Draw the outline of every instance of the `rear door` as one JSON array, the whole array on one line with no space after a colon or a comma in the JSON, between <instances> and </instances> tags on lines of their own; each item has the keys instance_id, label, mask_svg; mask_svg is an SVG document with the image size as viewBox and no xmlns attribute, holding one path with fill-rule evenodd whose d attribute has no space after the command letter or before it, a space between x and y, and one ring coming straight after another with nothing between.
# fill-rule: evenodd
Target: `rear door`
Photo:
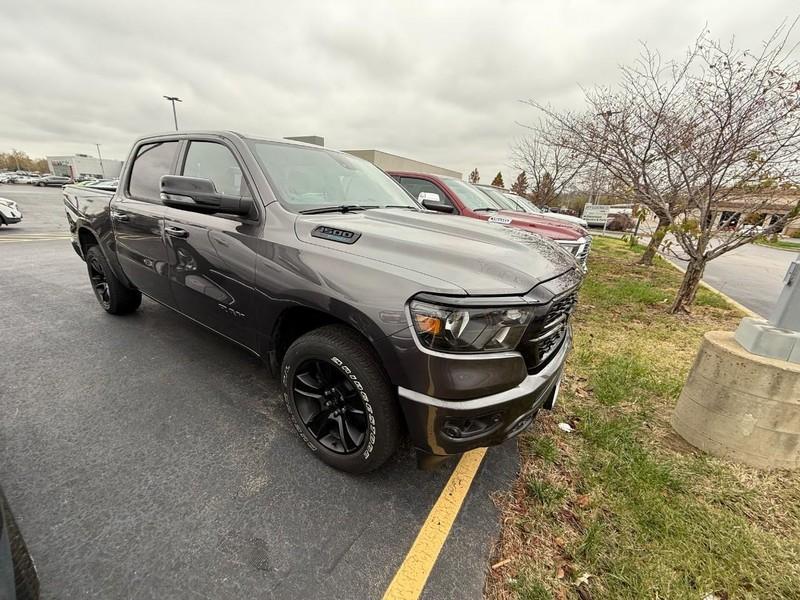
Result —
<instances>
[{"instance_id":1,"label":"rear door","mask_svg":"<svg viewBox=\"0 0 800 600\"><path fill-rule=\"evenodd\" d=\"M170 260L170 285L179 310L186 315L248 348L256 350L256 338L253 313L256 252L261 226L258 211L247 217L218 214L205 214L173 207L169 209L165 224L165 232ZM233 149L219 140L189 140L178 170L179 174L212 180L218 193L253 198L252 185L241 166L241 162Z\"/></svg>"},{"instance_id":2,"label":"rear door","mask_svg":"<svg viewBox=\"0 0 800 600\"><path fill-rule=\"evenodd\" d=\"M120 265L126 276L137 288L150 297L170 307L176 306L170 290L167 251L163 233L164 220L167 209L160 201L159 185L161 176L174 172L179 146L177 139L143 144L137 149L125 189L120 187L111 202L111 215Z\"/></svg>"}]
</instances>

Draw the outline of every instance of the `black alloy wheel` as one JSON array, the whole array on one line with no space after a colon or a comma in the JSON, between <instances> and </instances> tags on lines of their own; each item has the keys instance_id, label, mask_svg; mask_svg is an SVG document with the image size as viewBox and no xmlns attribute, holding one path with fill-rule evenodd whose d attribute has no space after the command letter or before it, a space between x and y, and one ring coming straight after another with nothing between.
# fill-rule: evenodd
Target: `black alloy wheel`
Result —
<instances>
[{"instance_id":1,"label":"black alloy wheel","mask_svg":"<svg viewBox=\"0 0 800 600\"><path fill-rule=\"evenodd\" d=\"M108 311L111 305L111 300L109 286L104 266L95 254L88 257L88 263L91 283L95 294L98 300L105 309Z\"/></svg>"},{"instance_id":2,"label":"black alloy wheel","mask_svg":"<svg viewBox=\"0 0 800 600\"><path fill-rule=\"evenodd\" d=\"M298 415L305 428L315 441L325 448L337 454L349 455L358 452L366 442L368 425L366 408L359 391L341 370L329 362L318 359L308 359L299 365L292 382L292 392Z\"/></svg>"}]
</instances>

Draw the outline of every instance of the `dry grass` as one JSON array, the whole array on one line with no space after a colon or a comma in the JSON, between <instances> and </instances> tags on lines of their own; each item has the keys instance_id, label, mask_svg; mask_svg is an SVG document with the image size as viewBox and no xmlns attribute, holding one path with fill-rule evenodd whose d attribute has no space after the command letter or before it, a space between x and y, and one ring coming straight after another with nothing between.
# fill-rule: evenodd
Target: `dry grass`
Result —
<instances>
[{"instance_id":1,"label":"dry grass","mask_svg":"<svg viewBox=\"0 0 800 600\"><path fill-rule=\"evenodd\" d=\"M502 510L504 527L491 564L512 559L491 571L485 592L489 599L610 598L698 598L800 598L800 476L783 472L765 473L709 457L694 450L671 430L668 420L704 331L734 328L742 316L717 295L702 289L691 315L678 317L666 314L666 305L680 282L680 274L662 262L651 268L633 266L636 251L615 240L597 239L574 322L575 346L569 362L559 406L554 413L540 415L534 429L519 439L522 467L513 491L496 498ZM569 423L576 430L566 434L557 428L559 422Z\"/></svg>"}]
</instances>

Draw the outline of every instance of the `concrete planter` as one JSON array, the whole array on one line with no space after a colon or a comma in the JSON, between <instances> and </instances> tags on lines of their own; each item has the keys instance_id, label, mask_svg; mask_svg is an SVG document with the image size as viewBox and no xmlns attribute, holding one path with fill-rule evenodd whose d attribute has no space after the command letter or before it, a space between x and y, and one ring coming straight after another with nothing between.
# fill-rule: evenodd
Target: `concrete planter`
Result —
<instances>
[{"instance_id":1,"label":"concrete planter","mask_svg":"<svg viewBox=\"0 0 800 600\"><path fill-rule=\"evenodd\" d=\"M710 332L705 335L697 357L676 406L671 422L676 432L692 445L711 454L761 468L800 469L800 364L762 357L749 353L736 342L732 332Z\"/></svg>"}]
</instances>

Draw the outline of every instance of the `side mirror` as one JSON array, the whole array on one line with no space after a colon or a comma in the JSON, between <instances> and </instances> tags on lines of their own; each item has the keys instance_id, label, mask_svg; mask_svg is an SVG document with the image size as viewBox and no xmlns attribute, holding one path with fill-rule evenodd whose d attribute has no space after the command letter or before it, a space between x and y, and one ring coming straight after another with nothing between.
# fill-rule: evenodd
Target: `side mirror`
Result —
<instances>
[{"instance_id":1,"label":"side mirror","mask_svg":"<svg viewBox=\"0 0 800 600\"><path fill-rule=\"evenodd\" d=\"M221 213L245 216L250 214L253 207L253 200L249 198L219 194L216 190L213 181L209 179L171 175L163 175L160 180L160 197L163 204L171 207L207 213Z\"/></svg>"},{"instance_id":2,"label":"side mirror","mask_svg":"<svg viewBox=\"0 0 800 600\"><path fill-rule=\"evenodd\" d=\"M436 193L426 192L421 192L418 196L419 201L423 206L425 208L432 211L447 213L453 213L454 209L451 205L441 200L440 196Z\"/></svg>"}]
</instances>

